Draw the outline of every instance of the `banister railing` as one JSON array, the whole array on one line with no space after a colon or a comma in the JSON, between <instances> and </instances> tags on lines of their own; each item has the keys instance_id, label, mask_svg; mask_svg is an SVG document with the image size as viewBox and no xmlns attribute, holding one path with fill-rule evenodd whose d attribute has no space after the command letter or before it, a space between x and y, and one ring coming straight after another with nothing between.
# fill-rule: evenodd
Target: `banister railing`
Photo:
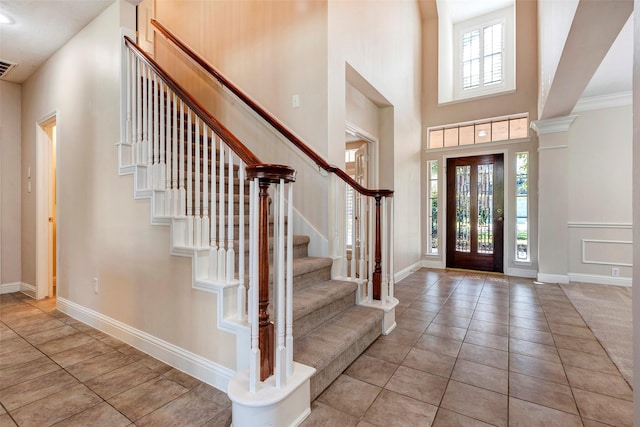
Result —
<instances>
[{"instance_id":1,"label":"banister railing","mask_svg":"<svg viewBox=\"0 0 640 427\"><path fill-rule=\"evenodd\" d=\"M194 280L218 288L237 287L237 302L235 316L227 316L251 325L250 389L256 390L265 379L275 374L277 387L284 387L293 370L292 303L292 231L285 229L285 197L291 210L292 203L292 184L295 180L295 169L285 165L265 164L213 116L157 63L132 40L125 36L126 60L126 140L120 147L127 146L127 154L120 153L121 166L135 167L136 189L152 197L153 218L172 225L172 249L198 257L208 250L203 267L194 270ZM276 261L272 277L277 301L269 301L269 197L276 201L274 209L273 256ZM245 248L245 214L249 217L248 244ZM272 304L278 328L276 332L268 308ZM248 207L245 211L245 184L249 186ZM246 278L245 250L249 253Z\"/></svg>"},{"instance_id":2,"label":"banister railing","mask_svg":"<svg viewBox=\"0 0 640 427\"><path fill-rule=\"evenodd\" d=\"M319 167L342 181L342 190L337 183L334 188L342 196L344 211L346 210L347 199L350 189L369 198L369 203L361 203L360 209L353 209L350 216L343 219L344 224L351 224L350 228L345 225L343 233L334 237L334 247L340 247L338 257L344 259L343 275L355 280L368 281L369 286L366 295L358 295L370 301L375 300L386 302L393 300L393 190L385 189L369 189L364 187L340 168L327 162L278 120L234 84L193 49L153 18L151 24L183 54L227 89ZM348 244L347 228L351 230L351 245Z\"/></svg>"}]
</instances>

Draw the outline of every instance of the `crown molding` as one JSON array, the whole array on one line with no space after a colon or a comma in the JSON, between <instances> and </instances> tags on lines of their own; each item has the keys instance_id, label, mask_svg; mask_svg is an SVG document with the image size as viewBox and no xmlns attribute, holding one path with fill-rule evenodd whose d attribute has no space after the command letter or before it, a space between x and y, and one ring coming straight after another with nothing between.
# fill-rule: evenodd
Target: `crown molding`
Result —
<instances>
[{"instance_id":1,"label":"crown molding","mask_svg":"<svg viewBox=\"0 0 640 427\"><path fill-rule=\"evenodd\" d=\"M580 98L573 110L572 113L601 109L613 108L623 106L632 105L633 95L631 91L619 93L588 97Z\"/></svg>"},{"instance_id":2,"label":"crown molding","mask_svg":"<svg viewBox=\"0 0 640 427\"><path fill-rule=\"evenodd\" d=\"M568 131L570 127L577 117L578 116L572 115L561 117L540 120L536 120L531 122L531 128L536 131L538 135L548 134L553 133L564 132Z\"/></svg>"}]
</instances>

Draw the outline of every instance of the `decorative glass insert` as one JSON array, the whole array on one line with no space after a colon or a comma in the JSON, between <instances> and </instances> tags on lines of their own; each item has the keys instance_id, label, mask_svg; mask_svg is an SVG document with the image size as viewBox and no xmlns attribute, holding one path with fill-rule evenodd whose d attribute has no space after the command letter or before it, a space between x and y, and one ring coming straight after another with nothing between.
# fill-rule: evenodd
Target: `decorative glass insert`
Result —
<instances>
[{"instance_id":1,"label":"decorative glass insert","mask_svg":"<svg viewBox=\"0 0 640 427\"><path fill-rule=\"evenodd\" d=\"M471 234L470 189L470 178L471 166L456 166L456 251L469 253L471 250Z\"/></svg>"},{"instance_id":2,"label":"decorative glass insert","mask_svg":"<svg viewBox=\"0 0 640 427\"><path fill-rule=\"evenodd\" d=\"M478 179L477 206L478 210L477 227L477 252L484 254L492 254L494 249L493 234L493 164L478 165Z\"/></svg>"},{"instance_id":3,"label":"decorative glass insert","mask_svg":"<svg viewBox=\"0 0 640 427\"><path fill-rule=\"evenodd\" d=\"M432 127L427 130L428 144L428 149L444 148L448 148L492 142L517 140L529 137L528 131L529 127L528 114L524 113L514 115L454 124L442 126Z\"/></svg>"},{"instance_id":4,"label":"decorative glass insert","mask_svg":"<svg viewBox=\"0 0 640 427\"><path fill-rule=\"evenodd\" d=\"M428 223L427 227L429 231L427 253L432 254L438 254L438 161L428 161L428 180L429 196Z\"/></svg>"},{"instance_id":5,"label":"decorative glass insert","mask_svg":"<svg viewBox=\"0 0 640 427\"><path fill-rule=\"evenodd\" d=\"M529 180L528 171L528 160L529 156L527 152L516 153L516 249L516 261L529 261L530 257L529 244L528 211L528 184Z\"/></svg>"}]
</instances>

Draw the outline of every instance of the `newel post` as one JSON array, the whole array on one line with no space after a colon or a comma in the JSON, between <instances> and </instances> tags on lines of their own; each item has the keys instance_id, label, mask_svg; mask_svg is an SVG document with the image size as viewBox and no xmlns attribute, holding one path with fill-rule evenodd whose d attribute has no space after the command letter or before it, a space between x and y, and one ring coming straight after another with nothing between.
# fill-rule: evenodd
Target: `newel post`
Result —
<instances>
[{"instance_id":1,"label":"newel post","mask_svg":"<svg viewBox=\"0 0 640 427\"><path fill-rule=\"evenodd\" d=\"M274 324L270 317L268 309L271 302L269 298L269 279L270 275L269 258L269 190L271 184L278 183L282 180L286 183L295 181L295 170L289 166L279 165L260 164L246 167L247 177L252 180L257 179L259 188L258 235L258 344L260 352L260 381L264 381L274 373L275 341Z\"/></svg>"},{"instance_id":2,"label":"newel post","mask_svg":"<svg viewBox=\"0 0 640 427\"><path fill-rule=\"evenodd\" d=\"M382 267L381 265L382 261L381 238L381 194L377 193L375 196L375 231L374 254L374 261L375 263L373 275L373 300L381 300L381 283Z\"/></svg>"}]
</instances>

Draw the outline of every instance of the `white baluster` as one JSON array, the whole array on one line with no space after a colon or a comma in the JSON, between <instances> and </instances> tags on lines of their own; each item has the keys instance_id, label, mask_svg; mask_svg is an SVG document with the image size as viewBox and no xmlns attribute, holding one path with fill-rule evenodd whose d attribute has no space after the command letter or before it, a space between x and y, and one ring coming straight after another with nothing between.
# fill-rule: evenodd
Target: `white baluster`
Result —
<instances>
[{"instance_id":1,"label":"white baluster","mask_svg":"<svg viewBox=\"0 0 640 427\"><path fill-rule=\"evenodd\" d=\"M275 217L277 221L277 234L274 234L274 252L276 252L275 245L277 241L277 265L274 261L274 266L277 271L277 283L274 279L274 285L277 289L277 314L276 323L277 327L276 338L276 350L275 365L276 387L281 389L286 383L286 358L285 335L285 258L284 196L285 182L281 178L276 190L277 216Z\"/></svg>"},{"instance_id":2,"label":"white baluster","mask_svg":"<svg viewBox=\"0 0 640 427\"><path fill-rule=\"evenodd\" d=\"M217 232L216 197L217 193L216 180L217 173L216 158L216 153L218 142L218 136L212 133L211 162L211 166L212 170L211 175L211 196L210 241L209 264L210 277L213 281L218 279L218 266L217 259L218 255L217 238L216 234Z\"/></svg>"},{"instance_id":3,"label":"white baluster","mask_svg":"<svg viewBox=\"0 0 640 427\"><path fill-rule=\"evenodd\" d=\"M369 197L369 237L370 235L369 243L369 262L367 280L367 301L372 304L373 298L373 278L374 258L373 260L374 252L374 243L376 239L374 234L375 230L374 226L375 222L375 217L374 219L375 212L374 199L371 197Z\"/></svg>"},{"instance_id":4,"label":"white baluster","mask_svg":"<svg viewBox=\"0 0 640 427\"><path fill-rule=\"evenodd\" d=\"M132 75L130 88L132 95L132 114L131 118L132 122L131 130L132 134L131 138L132 144L131 150L132 156L132 164L137 166L138 162L139 128L138 127L139 103L139 87L138 82L139 78L138 71L138 61L137 57L133 55L133 52L130 52L131 60L131 67L129 71Z\"/></svg>"},{"instance_id":5,"label":"white baluster","mask_svg":"<svg viewBox=\"0 0 640 427\"><path fill-rule=\"evenodd\" d=\"M286 376L290 378L293 374L293 334L292 330L293 316L293 229L292 225L293 193L293 187L291 183L288 184L287 211L287 240L286 283L286 368Z\"/></svg>"},{"instance_id":6,"label":"white baluster","mask_svg":"<svg viewBox=\"0 0 640 427\"><path fill-rule=\"evenodd\" d=\"M217 262L218 272L218 280L222 281L226 279L225 270L226 265L225 254L226 256L224 232L225 222L225 207L224 203L225 185L225 169L224 165L225 155L225 145L221 139L220 143L219 166L219 189L218 193L219 209L218 214L219 216L218 221L219 225L218 240L218 258Z\"/></svg>"},{"instance_id":7,"label":"white baluster","mask_svg":"<svg viewBox=\"0 0 640 427\"><path fill-rule=\"evenodd\" d=\"M238 280L239 282L237 300L237 320L243 320L245 314L246 298L245 273L244 256L245 244L244 240L245 236L244 227L245 222L244 217L245 200L244 199L245 165L243 161L239 161L238 179L239 183L239 215L238 220L239 230L238 243L239 241L238 260Z\"/></svg>"},{"instance_id":8,"label":"white baluster","mask_svg":"<svg viewBox=\"0 0 640 427\"><path fill-rule=\"evenodd\" d=\"M193 141L192 112L189 108L188 112L187 129L187 154L186 193L187 220L186 241L188 247L193 247L193 214L194 216L193 207L193 174L192 170L193 158Z\"/></svg>"},{"instance_id":9,"label":"white baluster","mask_svg":"<svg viewBox=\"0 0 640 427\"><path fill-rule=\"evenodd\" d=\"M209 191L209 178L208 174L209 162L209 150L208 127L203 123L202 138L202 149L203 153L202 157L203 169L203 185L202 208L202 229L199 238L202 247L206 247L209 246L209 207L208 203Z\"/></svg>"},{"instance_id":10,"label":"white baluster","mask_svg":"<svg viewBox=\"0 0 640 427\"><path fill-rule=\"evenodd\" d=\"M251 392L256 393L259 378L260 360L260 353L258 339L258 236L258 180L256 179L250 181L250 212L249 216L250 224L249 231L250 239L249 266L250 292L249 307L249 320L251 327L251 352L249 364L250 368L249 381L249 387Z\"/></svg>"},{"instance_id":11,"label":"white baluster","mask_svg":"<svg viewBox=\"0 0 640 427\"><path fill-rule=\"evenodd\" d=\"M185 126L184 122L185 108L184 102L180 99L180 131L179 154L179 188L178 209L177 216L184 217L186 213L186 192L185 187L186 183L185 166Z\"/></svg>"},{"instance_id":12,"label":"white baluster","mask_svg":"<svg viewBox=\"0 0 640 427\"><path fill-rule=\"evenodd\" d=\"M227 244L226 263L227 261L226 270L226 280L229 284L234 278L235 262L234 237L234 180L233 175L234 171L233 154L232 150L228 149L228 203L227 205L228 209Z\"/></svg>"},{"instance_id":13,"label":"white baluster","mask_svg":"<svg viewBox=\"0 0 640 427\"><path fill-rule=\"evenodd\" d=\"M366 250L368 241L366 231L367 218L366 211L367 211L366 198L364 195L361 195L359 199L358 208L358 217L360 218L360 222L359 227L360 227L359 258L359 267L358 265L359 279L361 280L366 279L367 275L366 270Z\"/></svg>"},{"instance_id":14,"label":"white baluster","mask_svg":"<svg viewBox=\"0 0 640 427\"><path fill-rule=\"evenodd\" d=\"M348 185L346 182L340 181L342 185L343 190L339 198L339 210L341 221L342 228L342 232L340 240L340 244L341 252L340 250L343 271L343 275L348 278L349 276L349 261L348 257L347 234L348 236L347 225L348 221L347 214L347 199Z\"/></svg>"},{"instance_id":15,"label":"white baluster","mask_svg":"<svg viewBox=\"0 0 640 427\"><path fill-rule=\"evenodd\" d=\"M392 302L394 298L394 288L395 284L394 275L394 198L390 196L390 220L388 225L390 230L389 235L389 270L390 274L389 283L389 297Z\"/></svg>"},{"instance_id":16,"label":"white baluster","mask_svg":"<svg viewBox=\"0 0 640 427\"><path fill-rule=\"evenodd\" d=\"M166 170L165 159L165 121L164 90L164 85L161 79L158 81L159 101L159 121L158 125L159 131L159 152L158 173L158 181L157 185L158 189L165 189L166 178L165 177ZM165 193L165 198L167 197Z\"/></svg>"},{"instance_id":17,"label":"white baluster","mask_svg":"<svg viewBox=\"0 0 640 427\"><path fill-rule=\"evenodd\" d=\"M196 116L195 125L195 188L194 227L194 246L198 248L202 246L201 243L202 220L201 213L201 166L200 162L201 158L200 127L200 120L198 116Z\"/></svg>"},{"instance_id":18,"label":"white baluster","mask_svg":"<svg viewBox=\"0 0 640 427\"><path fill-rule=\"evenodd\" d=\"M151 100L153 107L153 128L152 132L153 138L153 158L152 181L151 188L155 189L159 188L159 176L158 172L159 156L159 140L158 117L158 97L156 92L158 89L157 75L153 72L153 83L151 93Z\"/></svg>"},{"instance_id":19,"label":"white baluster","mask_svg":"<svg viewBox=\"0 0 640 427\"><path fill-rule=\"evenodd\" d=\"M346 187L347 194L351 190L352 202L352 209L350 221L351 221L351 250L350 271L350 275L349 275L352 280L355 280L357 276L356 273L356 220L359 216L357 212L357 202L359 195L353 187Z\"/></svg>"},{"instance_id":20,"label":"white baluster","mask_svg":"<svg viewBox=\"0 0 640 427\"><path fill-rule=\"evenodd\" d=\"M147 66L141 62L142 76L142 83L141 81L142 89L142 143L140 149L140 163L147 165L147 169L149 169L149 127L147 124L149 121L149 98L147 95L149 88L149 80L147 74Z\"/></svg>"},{"instance_id":21,"label":"white baluster","mask_svg":"<svg viewBox=\"0 0 640 427\"><path fill-rule=\"evenodd\" d=\"M129 143L129 152L130 156L128 164L135 164L133 147L134 149L134 143L135 137L133 129L132 113L133 109L132 101L134 97L132 85L132 71L133 59L131 50L126 50L126 116L124 141L121 143ZM119 150L122 152L122 145ZM120 166L122 166L122 158L121 161Z\"/></svg>"},{"instance_id":22,"label":"white baluster","mask_svg":"<svg viewBox=\"0 0 640 427\"><path fill-rule=\"evenodd\" d=\"M151 102L152 96L151 83L153 77L149 68L147 67L146 83L145 84L147 91L146 95L147 99L147 107L145 110L147 113L147 122L146 120L147 131L147 188L152 190L153 186L153 142L154 138L153 133L153 103Z\"/></svg>"},{"instance_id":23,"label":"white baluster","mask_svg":"<svg viewBox=\"0 0 640 427\"><path fill-rule=\"evenodd\" d=\"M178 206L179 206L178 173L178 101L177 96L173 92L173 123L172 150L173 154L172 159L172 174L171 179L172 193L172 201L171 216L181 216Z\"/></svg>"},{"instance_id":24,"label":"white baluster","mask_svg":"<svg viewBox=\"0 0 640 427\"><path fill-rule=\"evenodd\" d=\"M164 216L172 216L172 199L173 193L171 185L172 181L172 133L173 127L171 126L173 117L171 103L172 91L167 86L166 96L165 100L167 104L165 110L167 116L163 115L165 125L163 134L166 134L165 141L165 154L166 162L163 171L164 175L163 186L165 190L164 196L165 204Z\"/></svg>"},{"instance_id":25,"label":"white baluster","mask_svg":"<svg viewBox=\"0 0 640 427\"><path fill-rule=\"evenodd\" d=\"M381 204L381 268L381 288L380 300L382 304L389 302L388 293L387 267L388 268L387 262L388 240L387 216L386 201L386 197L382 197Z\"/></svg>"}]
</instances>

